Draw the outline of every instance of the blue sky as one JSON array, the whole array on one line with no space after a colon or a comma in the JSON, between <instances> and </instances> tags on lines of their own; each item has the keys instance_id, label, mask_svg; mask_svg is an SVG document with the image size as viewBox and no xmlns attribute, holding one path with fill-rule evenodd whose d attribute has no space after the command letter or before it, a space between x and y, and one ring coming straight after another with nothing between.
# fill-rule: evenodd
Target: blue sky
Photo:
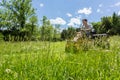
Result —
<instances>
[{"instance_id":1,"label":"blue sky","mask_svg":"<svg viewBox=\"0 0 120 80\"><path fill-rule=\"evenodd\" d=\"M33 7L36 9L36 13L38 17L39 21L39 24L43 16L47 16L50 20L52 24L61 24L63 26L76 26L76 27L80 25L81 23L81 19L86 18L87 18L89 22L96 22L101 20L99 19L103 16L111 16L113 13L114 12L118 13L120 16L120 0L32 0Z\"/></svg>"}]
</instances>

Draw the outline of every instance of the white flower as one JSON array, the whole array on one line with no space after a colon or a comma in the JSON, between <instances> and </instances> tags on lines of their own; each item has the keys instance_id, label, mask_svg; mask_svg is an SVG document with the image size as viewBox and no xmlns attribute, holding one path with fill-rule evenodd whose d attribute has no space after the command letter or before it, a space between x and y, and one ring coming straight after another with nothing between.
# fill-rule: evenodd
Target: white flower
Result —
<instances>
[{"instance_id":1,"label":"white flower","mask_svg":"<svg viewBox=\"0 0 120 80\"><path fill-rule=\"evenodd\" d=\"M10 69L6 69L5 72L9 74L10 73L12 73L12 70Z\"/></svg>"}]
</instances>

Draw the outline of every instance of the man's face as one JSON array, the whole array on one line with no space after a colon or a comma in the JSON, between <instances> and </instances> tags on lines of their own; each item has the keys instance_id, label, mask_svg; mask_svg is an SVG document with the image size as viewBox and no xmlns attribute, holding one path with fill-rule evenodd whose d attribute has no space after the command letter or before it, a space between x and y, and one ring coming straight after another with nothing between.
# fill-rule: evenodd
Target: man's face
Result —
<instances>
[{"instance_id":1,"label":"man's face","mask_svg":"<svg viewBox=\"0 0 120 80\"><path fill-rule=\"evenodd\" d=\"M82 21L83 25L87 25L87 21L83 21L85 20Z\"/></svg>"}]
</instances>

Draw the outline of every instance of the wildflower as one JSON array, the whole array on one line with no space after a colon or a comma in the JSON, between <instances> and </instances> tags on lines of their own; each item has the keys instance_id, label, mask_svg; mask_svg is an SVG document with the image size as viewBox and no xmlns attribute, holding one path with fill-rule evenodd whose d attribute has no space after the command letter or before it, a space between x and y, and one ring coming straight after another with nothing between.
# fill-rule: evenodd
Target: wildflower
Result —
<instances>
[{"instance_id":1,"label":"wildflower","mask_svg":"<svg viewBox=\"0 0 120 80\"><path fill-rule=\"evenodd\" d=\"M12 70L10 69L6 69L5 72L9 74L10 73L12 73Z\"/></svg>"}]
</instances>

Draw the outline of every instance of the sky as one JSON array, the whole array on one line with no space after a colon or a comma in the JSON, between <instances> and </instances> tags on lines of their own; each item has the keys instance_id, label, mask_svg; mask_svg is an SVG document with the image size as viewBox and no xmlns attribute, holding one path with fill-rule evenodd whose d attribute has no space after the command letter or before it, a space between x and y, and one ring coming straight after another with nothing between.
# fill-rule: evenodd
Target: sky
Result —
<instances>
[{"instance_id":1,"label":"sky","mask_svg":"<svg viewBox=\"0 0 120 80\"><path fill-rule=\"evenodd\" d=\"M51 24L59 24L64 27L67 26L65 27L69 26L73 26L78 27L80 24L81 26L81 20L85 18L88 19L89 22L95 22L100 21L101 17L106 16L110 16L115 12L120 15L120 0L32 0L32 4L33 6L36 10L36 14L38 17L39 24L41 24L40 21L41 20L43 16L45 16L50 20Z\"/></svg>"}]
</instances>

